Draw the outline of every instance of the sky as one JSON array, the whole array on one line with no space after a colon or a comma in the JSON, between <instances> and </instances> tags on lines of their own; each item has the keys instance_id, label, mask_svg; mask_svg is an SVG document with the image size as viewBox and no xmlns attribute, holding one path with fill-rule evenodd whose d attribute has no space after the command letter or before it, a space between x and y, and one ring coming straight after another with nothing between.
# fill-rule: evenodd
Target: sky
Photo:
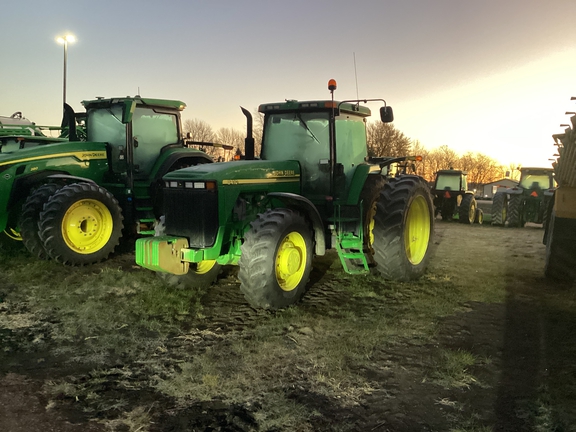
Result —
<instances>
[{"instance_id":1,"label":"sky","mask_svg":"<svg viewBox=\"0 0 576 432\"><path fill-rule=\"evenodd\" d=\"M81 101L98 97L140 96L181 100L188 104L182 119L201 119L216 129L223 127L246 129L240 105L252 111L260 104L288 99L308 100L329 99L328 79L337 79L335 99L382 98L394 109L395 127L430 150L445 145L461 154L471 151L483 153L506 165L549 166L556 151L551 135L563 131L561 124L570 122L566 111L576 111L576 67L576 44L573 33L576 4L575 0L345 0L211 0L90 0L21 0L2 12L0 87L0 115L7 116L18 111L38 125L60 124L63 80L63 46L56 42L57 36L73 33L78 40L68 46L67 73L67 101L77 112L82 110ZM369 105L377 115L378 104Z\"/></svg>"}]
</instances>

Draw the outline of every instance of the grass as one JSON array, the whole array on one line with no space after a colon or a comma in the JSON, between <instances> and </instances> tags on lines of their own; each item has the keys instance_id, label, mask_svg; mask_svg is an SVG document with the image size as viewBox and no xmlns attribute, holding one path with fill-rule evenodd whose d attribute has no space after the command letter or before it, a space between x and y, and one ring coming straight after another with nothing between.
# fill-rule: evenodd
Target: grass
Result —
<instances>
[{"instance_id":1,"label":"grass","mask_svg":"<svg viewBox=\"0 0 576 432\"><path fill-rule=\"evenodd\" d=\"M437 339L442 319L464 310L468 301L499 302L505 301L505 285L501 279L488 280L481 287L455 283L448 274L431 268L419 281L392 284L372 276L349 276L334 265L327 273L337 281L328 288L319 284L311 288L318 293L328 290L326 305L319 308L306 298L301 304L273 313L260 313L253 324L236 331L215 327L203 330L195 325L205 322L203 315L220 317L217 309L207 312L202 302L203 292L172 289L145 270L124 271L110 264L75 268L65 267L49 261L34 260L24 254L4 254L0 251L0 326L15 332L28 331L42 335L52 354L66 359L66 365L83 366L89 373L70 373L47 382L43 390L53 402L62 399L78 401L86 411L102 418L110 430L146 431L153 420L154 405L132 402L125 398L126 394L144 389L172 398L182 407L216 400L249 408L262 430L291 430L312 431L321 414L321 408L295 396L310 395L312 400L324 400L342 409L358 407L369 394L386 389L381 370L403 371L414 383L422 383L440 392L450 388L462 391L483 385L473 373L488 361L466 350L438 347ZM454 432L487 432L481 420L463 407L452 424ZM553 422L551 404L543 401L537 415L542 427ZM568 305L553 296L543 300L568 310L576 304L576 295L567 291ZM424 353L410 367L405 359L394 355L407 352ZM106 389L111 383L116 396L110 397ZM458 402L441 398L445 406ZM23 341L21 349L34 349ZM340 424L341 430L354 430Z\"/></svg>"}]
</instances>

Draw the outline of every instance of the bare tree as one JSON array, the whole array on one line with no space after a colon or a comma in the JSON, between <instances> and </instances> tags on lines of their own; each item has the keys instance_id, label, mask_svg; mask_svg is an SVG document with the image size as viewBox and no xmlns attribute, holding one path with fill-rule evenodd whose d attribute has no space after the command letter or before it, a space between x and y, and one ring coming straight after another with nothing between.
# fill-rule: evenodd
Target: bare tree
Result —
<instances>
[{"instance_id":1,"label":"bare tree","mask_svg":"<svg viewBox=\"0 0 576 432\"><path fill-rule=\"evenodd\" d=\"M398 130L391 124L378 122L379 123L371 123L367 124L367 138L368 156L398 156L407 155L410 149L411 143L409 138L405 136L402 132Z\"/></svg>"},{"instance_id":2,"label":"bare tree","mask_svg":"<svg viewBox=\"0 0 576 432\"><path fill-rule=\"evenodd\" d=\"M263 135L264 121L264 114L258 111L258 107L253 110L253 134L255 142L255 156L259 156L261 151L261 147Z\"/></svg>"},{"instance_id":3,"label":"bare tree","mask_svg":"<svg viewBox=\"0 0 576 432\"><path fill-rule=\"evenodd\" d=\"M414 140L411 147L410 154L414 156L422 156L422 161L416 163L416 173L422 177L429 182L433 180L435 172L433 170L432 162L429 157L430 151L426 150L422 144L418 140Z\"/></svg>"},{"instance_id":4,"label":"bare tree","mask_svg":"<svg viewBox=\"0 0 576 432\"><path fill-rule=\"evenodd\" d=\"M225 144L234 146L238 150L244 154L245 152L245 137L243 133L233 128L220 128L216 134L216 141L221 144Z\"/></svg>"},{"instance_id":5,"label":"bare tree","mask_svg":"<svg viewBox=\"0 0 576 432\"><path fill-rule=\"evenodd\" d=\"M190 137L193 141L206 142L213 142L215 134L214 133L211 126L206 122L202 120L198 119L193 119L191 120L185 120L183 124L184 133L190 133Z\"/></svg>"}]
</instances>

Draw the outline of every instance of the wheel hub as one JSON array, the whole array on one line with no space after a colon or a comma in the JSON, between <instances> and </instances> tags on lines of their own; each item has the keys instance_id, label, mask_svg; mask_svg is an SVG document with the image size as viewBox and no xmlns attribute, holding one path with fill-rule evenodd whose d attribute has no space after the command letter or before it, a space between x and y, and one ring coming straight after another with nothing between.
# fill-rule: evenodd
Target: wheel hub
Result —
<instances>
[{"instance_id":1,"label":"wheel hub","mask_svg":"<svg viewBox=\"0 0 576 432\"><path fill-rule=\"evenodd\" d=\"M276 256L275 265L276 278L281 289L285 291L291 291L296 288L301 281L305 271L306 253L306 247L304 239L298 232L292 232L285 237L281 242L278 248Z\"/></svg>"},{"instance_id":2,"label":"wheel hub","mask_svg":"<svg viewBox=\"0 0 576 432\"><path fill-rule=\"evenodd\" d=\"M282 252L280 259L279 266L280 273L288 275L294 274L298 270L300 266L301 261L301 257L299 252L292 243L288 243Z\"/></svg>"}]
</instances>

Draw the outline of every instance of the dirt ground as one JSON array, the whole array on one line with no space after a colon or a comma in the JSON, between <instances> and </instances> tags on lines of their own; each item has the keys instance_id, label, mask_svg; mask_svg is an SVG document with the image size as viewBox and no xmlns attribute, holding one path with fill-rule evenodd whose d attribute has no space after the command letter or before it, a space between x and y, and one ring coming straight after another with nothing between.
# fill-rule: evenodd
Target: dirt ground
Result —
<instances>
[{"instance_id":1,"label":"dirt ground","mask_svg":"<svg viewBox=\"0 0 576 432\"><path fill-rule=\"evenodd\" d=\"M324 398L308 393L294 381L289 397L313 407L320 413L314 425L315 430L336 430L336 425L348 425L337 430L405 432L454 430L450 419L458 416L469 419L457 431L576 431L576 309L555 302L555 296L575 289L546 281L543 276L545 248L542 244L542 227L534 225L519 229L437 222L435 239L435 250L430 269L440 274L445 274L457 285L476 288L480 294L487 285L504 284L506 292L506 301L482 302L474 301L463 304L460 312L443 320L434 345L398 346L377 352L372 360L377 367L365 373L386 384L367 396L356 406L343 408ZM103 423L83 405L65 396L56 401L48 399L42 389L51 380L64 376L81 376L91 372L84 370L72 370L70 364L51 350L21 353L12 332L2 328L0 320L0 341L3 351L0 358L0 431L19 432L138 430L123 424L116 427L111 423ZM151 389L135 386L128 399L151 407L149 430L161 432L174 431L245 431L260 430L250 407L229 405L214 401L184 407ZM263 314L246 305L241 295L230 296L231 286L238 283L231 277L221 281L205 298L205 324L197 330L207 333L213 330L242 332L245 328L255 328ZM473 366L471 373L482 384L446 389L423 380L422 370L427 368L430 351L439 347L463 349L489 361ZM299 307L319 310L341 306L338 293L330 289L336 282L331 274L319 272L313 291L306 295ZM121 390L110 380L101 390L114 400ZM131 256L121 256L108 265L127 265ZM137 369L130 379L138 381ZM204 338L204 344L210 344L210 338Z\"/></svg>"}]
</instances>

